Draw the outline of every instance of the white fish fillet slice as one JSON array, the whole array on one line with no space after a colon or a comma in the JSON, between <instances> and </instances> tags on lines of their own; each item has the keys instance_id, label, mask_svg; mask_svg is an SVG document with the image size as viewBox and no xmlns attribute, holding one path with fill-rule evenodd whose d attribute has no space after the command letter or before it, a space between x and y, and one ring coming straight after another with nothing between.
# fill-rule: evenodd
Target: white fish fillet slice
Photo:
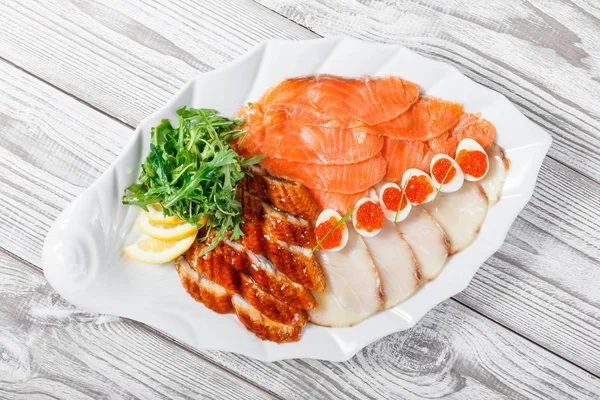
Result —
<instances>
[{"instance_id":1,"label":"white fish fillet slice","mask_svg":"<svg viewBox=\"0 0 600 400\"><path fill-rule=\"evenodd\" d=\"M426 282L435 278L440 272L444 266L449 254L450 242L442 229L427 211L420 207L414 207L406 219L396 224L399 231L410 246L420 268L421 278Z\"/></svg>"},{"instance_id":2,"label":"white fish fillet slice","mask_svg":"<svg viewBox=\"0 0 600 400\"><path fill-rule=\"evenodd\" d=\"M451 242L450 254L454 254L466 248L476 237L485 219L488 209L488 199L482 187L476 182L465 182L462 188L456 192L450 193L439 193L435 200L430 203L424 204L420 207L424 207L439 224L445 232Z\"/></svg>"},{"instance_id":3,"label":"white fish fillet slice","mask_svg":"<svg viewBox=\"0 0 600 400\"><path fill-rule=\"evenodd\" d=\"M373 237L364 237L362 238L366 245L376 266L380 276L386 300L383 307L387 309L397 305L414 293L419 286L420 282L420 271L416 260L410 247L391 221L385 220L384 225L379 234Z\"/></svg>"},{"instance_id":4,"label":"white fish fillet slice","mask_svg":"<svg viewBox=\"0 0 600 400\"><path fill-rule=\"evenodd\" d=\"M501 147L496 144L492 144L485 149L488 155L490 162L490 167L486 176L479 182L483 188L489 200L489 207L494 206L500 199L505 180L509 170L510 162L505 156Z\"/></svg>"},{"instance_id":5,"label":"white fish fillet slice","mask_svg":"<svg viewBox=\"0 0 600 400\"><path fill-rule=\"evenodd\" d=\"M312 292L319 305L316 309L308 311L311 322L317 325L332 327L346 327L355 325L381 309L385 301L381 285L380 278L367 249L360 236L353 228L348 228L349 239L347 245L341 250L337 252L318 251L316 255L326 276L326 288L324 292Z\"/></svg>"}]
</instances>

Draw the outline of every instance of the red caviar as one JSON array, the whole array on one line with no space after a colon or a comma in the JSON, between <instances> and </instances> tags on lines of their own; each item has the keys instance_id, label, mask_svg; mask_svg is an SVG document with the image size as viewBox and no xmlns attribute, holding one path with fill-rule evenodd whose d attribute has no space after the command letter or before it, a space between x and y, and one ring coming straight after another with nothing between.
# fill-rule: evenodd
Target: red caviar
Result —
<instances>
[{"instance_id":1,"label":"red caviar","mask_svg":"<svg viewBox=\"0 0 600 400\"><path fill-rule=\"evenodd\" d=\"M402 193L401 190L394 187L389 187L384 190L382 196L382 200L386 208L393 211L398 210L399 203L401 198L402 198L402 203L401 210L405 208L408 203L407 196L402 197Z\"/></svg>"},{"instance_id":2,"label":"red caviar","mask_svg":"<svg viewBox=\"0 0 600 400\"><path fill-rule=\"evenodd\" d=\"M356 211L356 229L363 229L368 232L372 232L383 227L384 219L384 215L383 211L380 206L376 203L371 201L365 201Z\"/></svg>"},{"instance_id":3,"label":"red caviar","mask_svg":"<svg viewBox=\"0 0 600 400\"><path fill-rule=\"evenodd\" d=\"M456 161L459 165L464 173L473 177L478 178L482 177L486 172L488 167L488 163L486 154L480 151L463 149L458 154L456 157Z\"/></svg>"},{"instance_id":4,"label":"red caviar","mask_svg":"<svg viewBox=\"0 0 600 400\"><path fill-rule=\"evenodd\" d=\"M346 228L346 224L342 224L334 231L322 242L320 247L325 250L333 249L341 245L343 238L343 232ZM325 237L332 230L339 220L334 217L330 217L328 220L316 226L314 232L318 242Z\"/></svg>"},{"instance_id":5,"label":"red caviar","mask_svg":"<svg viewBox=\"0 0 600 400\"><path fill-rule=\"evenodd\" d=\"M454 177L455 177L456 173L456 169L453 164L449 159L445 158L440 158L433 166L432 170L432 174L436 181L441 184L445 184L451 182Z\"/></svg>"},{"instance_id":6,"label":"red caviar","mask_svg":"<svg viewBox=\"0 0 600 400\"><path fill-rule=\"evenodd\" d=\"M406 189L406 196L411 203L422 204L427 198L434 190L433 186L432 186L428 177L424 175L419 175L417 176L412 176L409 180Z\"/></svg>"}]
</instances>

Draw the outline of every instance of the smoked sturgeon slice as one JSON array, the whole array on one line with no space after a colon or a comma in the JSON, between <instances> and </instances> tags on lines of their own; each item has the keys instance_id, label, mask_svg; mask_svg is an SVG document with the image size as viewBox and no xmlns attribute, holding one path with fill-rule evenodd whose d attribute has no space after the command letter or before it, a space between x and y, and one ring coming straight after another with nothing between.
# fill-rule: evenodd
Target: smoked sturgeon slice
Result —
<instances>
[{"instance_id":1,"label":"smoked sturgeon slice","mask_svg":"<svg viewBox=\"0 0 600 400\"><path fill-rule=\"evenodd\" d=\"M385 300L380 278L377 270L364 243L358 233L353 229L348 229L349 239L347 245L341 250L337 252L319 251L317 256L324 271L327 281L327 286L325 292L312 292L319 305L316 309L309 310L310 321L317 325L332 327L342 327L353 326L383 308Z\"/></svg>"},{"instance_id":2,"label":"smoked sturgeon slice","mask_svg":"<svg viewBox=\"0 0 600 400\"><path fill-rule=\"evenodd\" d=\"M411 248L420 268L422 279L426 282L435 278L440 272L444 266L449 254L450 242L442 229L427 211L419 206L413 208L406 219L397 223L397 228Z\"/></svg>"},{"instance_id":3,"label":"smoked sturgeon slice","mask_svg":"<svg viewBox=\"0 0 600 400\"><path fill-rule=\"evenodd\" d=\"M439 224L446 234L451 243L450 254L454 254L464 249L471 244L478 234L487 214L488 208L488 200L482 187L476 182L465 182L461 189L452 193L439 193L434 201L422 205Z\"/></svg>"},{"instance_id":4,"label":"smoked sturgeon slice","mask_svg":"<svg viewBox=\"0 0 600 400\"><path fill-rule=\"evenodd\" d=\"M420 270L412 251L410 247L396 228L392 222L386 220L380 233L373 237L362 237L376 266L380 276L386 300L384 304L384 308L389 308L394 307L414 293L420 284Z\"/></svg>"}]
</instances>

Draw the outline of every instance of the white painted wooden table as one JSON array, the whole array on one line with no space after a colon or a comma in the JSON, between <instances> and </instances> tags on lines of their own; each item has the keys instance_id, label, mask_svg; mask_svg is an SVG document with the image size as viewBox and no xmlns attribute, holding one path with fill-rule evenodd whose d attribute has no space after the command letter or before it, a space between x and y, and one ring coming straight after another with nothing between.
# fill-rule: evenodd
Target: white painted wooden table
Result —
<instances>
[{"instance_id":1,"label":"white painted wooden table","mask_svg":"<svg viewBox=\"0 0 600 400\"><path fill-rule=\"evenodd\" d=\"M515 398L600 398L600 4L596 0L476 1L271 0L199 1L1 0L0 17L0 398L241 398L467 398L478 399ZM542 168L535 195L512 228L502 249L482 267L466 291L436 307L413 329L377 341L345 364L302 360L267 364L223 352L196 351L138 323L109 316L84 313L68 304L48 286L40 270L41 247L48 228L61 210L105 170L123 148L137 123L165 101L189 78L232 61L260 41L275 38L302 39L343 34L368 40L399 43L430 57L451 63L473 79L506 95L529 117L552 134L555 142Z\"/></svg>"}]
</instances>

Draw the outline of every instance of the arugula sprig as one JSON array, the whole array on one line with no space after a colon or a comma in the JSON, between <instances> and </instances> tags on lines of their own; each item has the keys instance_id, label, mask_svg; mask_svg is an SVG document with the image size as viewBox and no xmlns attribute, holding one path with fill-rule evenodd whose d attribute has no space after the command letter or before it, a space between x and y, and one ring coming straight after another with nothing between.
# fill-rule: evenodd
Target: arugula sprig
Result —
<instances>
[{"instance_id":1,"label":"arugula sprig","mask_svg":"<svg viewBox=\"0 0 600 400\"><path fill-rule=\"evenodd\" d=\"M248 134L239 128L244 122L239 120L230 120L219 115L218 111L211 109L197 109L184 107L176 111L179 118L179 124L176 129L168 119L163 119L159 125L151 129L150 152L143 164L138 183L127 188L122 199L123 204L136 205L147 211L149 205L157 203L161 205L166 216L175 216L198 227L206 226L207 233L203 240L210 237L211 232L217 231L210 245L203 249L202 255L213 249L229 233L232 240L239 239L243 234L240 228L242 207L237 198L237 184L247 174L246 167L259 163L265 157L262 155L247 159L237 154L228 143Z\"/></svg>"}]
</instances>

